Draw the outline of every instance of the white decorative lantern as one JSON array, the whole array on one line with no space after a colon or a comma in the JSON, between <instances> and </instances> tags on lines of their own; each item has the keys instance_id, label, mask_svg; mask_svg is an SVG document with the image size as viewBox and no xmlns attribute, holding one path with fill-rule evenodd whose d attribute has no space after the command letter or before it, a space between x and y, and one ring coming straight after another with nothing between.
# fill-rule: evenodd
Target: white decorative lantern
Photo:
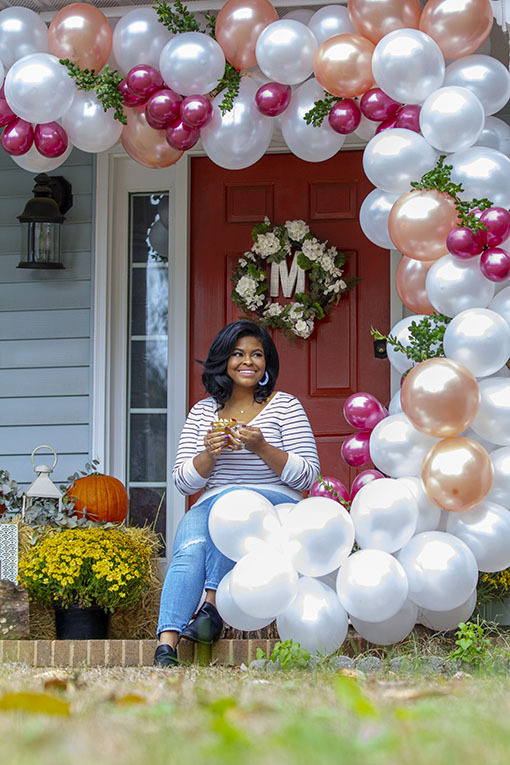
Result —
<instances>
[{"instance_id":1,"label":"white decorative lantern","mask_svg":"<svg viewBox=\"0 0 510 765\"><path fill-rule=\"evenodd\" d=\"M24 517L26 511L33 503L36 498L45 499L56 499L58 502L58 511L62 511L62 492L54 485L49 476L55 467L58 460L56 452L51 446L46 445L42 445L35 448L32 452L31 459L34 470L38 475L30 487L26 490L23 498L22 517ZM53 452L54 456L54 461L52 467L42 464L36 467L34 461L34 456L39 449L47 449Z\"/></svg>"}]
</instances>

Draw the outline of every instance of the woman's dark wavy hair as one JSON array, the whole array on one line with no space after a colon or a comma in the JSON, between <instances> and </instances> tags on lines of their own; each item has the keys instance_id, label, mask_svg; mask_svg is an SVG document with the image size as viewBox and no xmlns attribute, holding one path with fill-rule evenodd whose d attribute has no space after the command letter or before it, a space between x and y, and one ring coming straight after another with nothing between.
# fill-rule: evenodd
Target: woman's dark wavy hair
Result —
<instances>
[{"instance_id":1,"label":"woman's dark wavy hair","mask_svg":"<svg viewBox=\"0 0 510 765\"><path fill-rule=\"evenodd\" d=\"M266 330L251 320L238 320L227 325L219 332L212 342L205 362L201 362L204 368L202 376L202 381L207 393L217 401L221 410L232 394L233 382L227 372L228 361L239 339L247 336L254 337L261 342L264 353L267 374L270 380L264 385L257 384L254 393L254 401L261 402L266 400L273 391L279 372L279 357L275 344Z\"/></svg>"}]
</instances>

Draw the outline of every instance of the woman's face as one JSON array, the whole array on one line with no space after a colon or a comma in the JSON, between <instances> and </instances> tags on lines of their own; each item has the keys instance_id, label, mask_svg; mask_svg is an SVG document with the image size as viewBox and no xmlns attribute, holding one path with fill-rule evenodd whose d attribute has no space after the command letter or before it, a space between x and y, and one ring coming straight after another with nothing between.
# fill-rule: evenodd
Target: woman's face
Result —
<instances>
[{"instance_id":1,"label":"woman's face","mask_svg":"<svg viewBox=\"0 0 510 765\"><path fill-rule=\"evenodd\" d=\"M234 383L234 385L244 388L254 388L264 376L266 367L263 347L259 340L252 336L245 336L237 340L227 364L227 373Z\"/></svg>"}]
</instances>

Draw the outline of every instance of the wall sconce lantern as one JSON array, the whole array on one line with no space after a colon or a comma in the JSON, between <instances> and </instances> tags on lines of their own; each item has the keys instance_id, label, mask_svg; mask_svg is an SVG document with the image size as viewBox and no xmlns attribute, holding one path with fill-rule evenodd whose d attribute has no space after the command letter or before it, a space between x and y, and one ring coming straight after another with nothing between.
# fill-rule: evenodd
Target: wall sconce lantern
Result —
<instances>
[{"instance_id":1,"label":"wall sconce lantern","mask_svg":"<svg viewBox=\"0 0 510 765\"><path fill-rule=\"evenodd\" d=\"M21 259L17 267L22 268L49 269L63 269L64 265L60 262L61 250L61 227L65 219L64 214L71 208L73 201L71 184L60 176L49 177L46 173L41 173L35 177L36 184L33 190L34 198L28 201L23 212L18 218L21 224Z\"/></svg>"},{"instance_id":2,"label":"wall sconce lantern","mask_svg":"<svg viewBox=\"0 0 510 765\"><path fill-rule=\"evenodd\" d=\"M26 510L30 507L36 498L57 500L59 513L62 508L62 493L51 480L49 475L55 467L58 459L55 450L50 446L42 445L35 448L31 455L31 459L34 470L37 474L37 477L26 491L23 497L22 516L24 518ZM47 449L53 452L54 456L54 461L51 469L48 465L42 464L36 467L34 461L34 456L39 449Z\"/></svg>"}]
</instances>

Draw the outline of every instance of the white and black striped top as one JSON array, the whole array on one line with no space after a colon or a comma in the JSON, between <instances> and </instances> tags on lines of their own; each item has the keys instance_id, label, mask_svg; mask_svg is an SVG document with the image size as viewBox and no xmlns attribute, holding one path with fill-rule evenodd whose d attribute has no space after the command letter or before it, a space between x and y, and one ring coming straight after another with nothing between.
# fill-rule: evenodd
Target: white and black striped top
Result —
<instances>
[{"instance_id":1,"label":"white and black striped top","mask_svg":"<svg viewBox=\"0 0 510 765\"><path fill-rule=\"evenodd\" d=\"M233 485L268 486L291 488L294 492L309 489L319 475L319 462L315 440L306 414L298 398L283 392L277 392L268 404L249 424L259 427L266 441L271 445L288 453L289 457L280 477L259 457L248 450L222 451L209 478L202 478L193 465L193 458L204 449L204 437L210 429L212 421L218 419L216 402L210 397L200 401L192 407L182 431L173 472L174 483L182 494L192 494L205 487L208 491Z\"/></svg>"}]
</instances>

